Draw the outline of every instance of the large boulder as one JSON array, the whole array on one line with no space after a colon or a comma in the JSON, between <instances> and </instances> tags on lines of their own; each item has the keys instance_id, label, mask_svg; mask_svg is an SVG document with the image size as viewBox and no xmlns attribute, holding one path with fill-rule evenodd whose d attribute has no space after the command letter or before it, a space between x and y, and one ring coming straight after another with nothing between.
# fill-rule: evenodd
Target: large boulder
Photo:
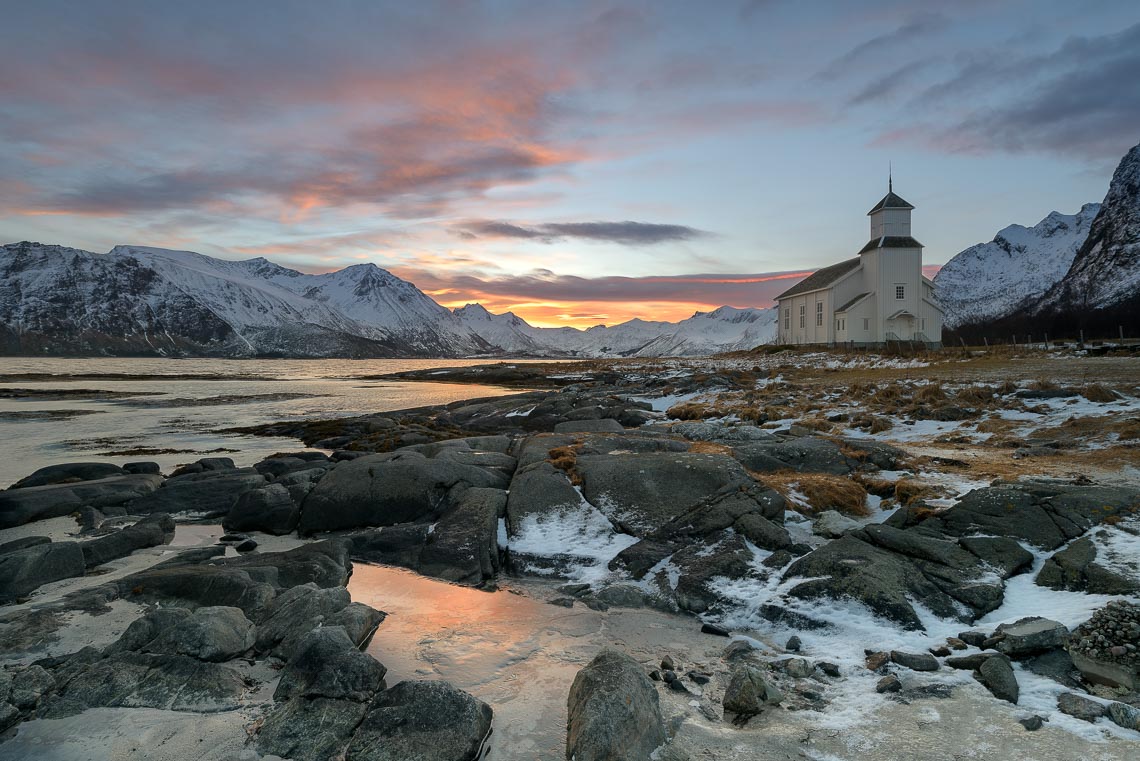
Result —
<instances>
[{"instance_id":1,"label":"large boulder","mask_svg":"<svg viewBox=\"0 0 1140 761\"><path fill-rule=\"evenodd\" d=\"M287 486L280 483L271 483L265 486L252 489L241 494L223 519L222 524L226 531L233 532L258 531L276 535L287 535L296 529L300 515L300 511Z\"/></svg>"},{"instance_id":2,"label":"large boulder","mask_svg":"<svg viewBox=\"0 0 1140 761\"><path fill-rule=\"evenodd\" d=\"M80 463L69 463L46 466L19 480L9 488L14 489L97 480L110 477L123 475L127 472L120 466L103 462L84 462Z\"/></svg>"},{"instance_id":3,"label":"large boulder","mask_svg":"<svg viewBox=\"0 0 1140 761\"><path fill-rule=\"evenodd\" d=\"M182 655L153 654L120 652L79 667L60 689L46 712L47 718L72 715L94 707L141 707L205 713L237 709L247 688L241 673L231 668Z\"/></svg>"},{"instance_id":4,"label":"large boulder","mask_svg":"<svg viewBox=\"0 0 1140 761\"><path fill-rule=\"evenodd\" d=\"M297 697L277 706L266 718L257 736L257 745L261 751L284 758L299 759L325 759L342 758L348 743L367 710L367 704L356 701Z\"/></svg>"},{"instance_id":5,"label":"large boulder","mask_svg":"<svg viewBox=\"0 0 1140 761\"><path fill-rule=\"evenodd\" d=\"M184 608L158 608L132 623L120 638L108 649L109 653L130 651L157 654L186 655L203 661L216 662L228 661L243 654L254 646L254 626L238 607L208 606L191 611Z\"/></svg>"},{"instance_id":6,"label":"large boulder","mask_svg":"<svg viewBox=\"0 0 1140 761\"><path fill-rule=\"evenodd\" d=\"M266 478L252 468L236 469L231 467L207 469L197 472L174 476L163 482L162 487L130 503L127 509L132 513L141 514L159 512L174 514L187 512L197 514L203 517L218 517L227 515L239 497L245 492L266 485Z\"/></svg>"},{"instance_id":7,"label":"large boulder","mask_svg":"<svg viewBox=\"0 0 1140 761\"><path fill-rule=\"evenodd\" d=\"M989 657L981 661L975 673L976 677L995 697L1017 705L1019 698L1019 685L1011 665L1007 658L997 657Z\"/></svg>"},{"instance_id":8,"label":"large boulder","mask_svg":"<svg viewBox=\"0 0 1140 761\"><path fill-rule=\"evenodd\" d=\"M101 479L59 484L36 486L0 491L0 529L13 527L33 521L69 515L83 507L100 508L127 504L155 491L163 483L160 475L118 475Z\"/></svg>"},{"instance_id":9,"label":"large boulder","mask_svg":"<svg viewBox=\"0 0 1140 761\"><path fill-rule=\"evenodd\" d=\"M175 532L175 523L168 514L154 513L132 525L104 536L81 543L81 547L86 564L89 569L119 558L127 556L137 550L167 544L173 540Z\"/></svg>"},{"instance_id":10,"label":"large boulder","mask_svg":"<svg viewBox=\"0 0 1140 761\"><path fill-rule=\"evenodd\" d=\"M695 613L703 613L715 604L721 596L716 587L716 582L723 579L740 579L749 574L752 569L753 554L741 536L734 533L723 532L711 535L699 543L690 544L673 554L670 561L672 566L679 570L675 586L672 590L668 573L663 573L664 578L658 581L662 594L674 596L679 608Z\"/></svg>"},{"instance_id":11,"label":"large boulder","mask_svg":"<svg viewBox=\"0 0 1140 761\"><path fill-rule=\"evenodd\" d=\"M258 652L272 654L288 661L298 641L311 630L326 623L350 604L351 599L346 587L319 588L314 582L291 587L275 597L266 607L256 633L255 645Z\"/></svg>"},{"instance_id":12,"label":"large boulder","mask_svg":"<svg viewBox=\"0 0 1140 761\"><path fill-rule=\"evenodd\" d=\"M466 583L478 583L494 577L499 568L498 520L506 511L507 493L501 489L472 488L466 490L452 509L441 517L427 537L416 568L420 573L451 581Z\"/></svg>"},{"instance_id":13,"label":"large boulder","mask_svg":"<svg viewBox=\"0 0 1140 761\"><path fill-rule=\"evenodd\" d=\"M388 526L401 523L435 520L457 503L463 491L470 487L506 488L508 480L501 474L480 468L439 459L430 459L416 452L398 452L393 454L370 455L340 463L321 479L305 499L299 525L302 534L370 526Z\"/></svg>"},{"instance_id":14,"label":"large boulder","mask_svg":"<svg viewBox=\"0 0 1140 761\"><path fill-rule=\"evenodd\" d=\"M281 675L274 697L279 701L298 697L342 700L367 701L384 688L385 667L373 657L359 650L343 628L338 626L322 626L307 633L297 644Z\"/></svg>"},{"instance_id":15,"label":"large boulder","mask_svg":"<svg viewBox=\"0 0 1140 761\"><path fill-rule=\"evenodd\" d=\"M404 681L379 694L374 698L348 746L346 761L476 761L491 730L493 714L491 707L444 681Z\"/></svg>"},{"instance_id":16,"label":"large boulder","mask_svg":"<svg viewBox=\"0 0 1140 761\"><path fill-rule=\"evenodd\" d=\"M567 479L564 473L558 470L548 462L543 461L524 467L520 467L512 479L506 508L509 526L513 531L517 530L528 516L534 515L540 518L562 508L579 506L582 497Z\"/></svg>"},{"instance_id":17,"label":"large boulder","mask_svg":"<svg viewBox=\"0 0 1140 761\"><path fill-rule=\"evenodd\" d=\"M68 578L84 575L87 568L81 546L75 542L50 542L37 544L0 555L0 603L8 603L25 596L43 584Z\"/></svg>"},{"instance_id":18,"label":"large boulder","mask_svg":"<svg viewBox=\"0 0 1140 761\"><path fill-rule=\"evenodd\" d=\"M733 670L723 697L724 711L744 717L749 717L760 713L766 706L779 704L783 699L781 691L769 681L763 671L749 664L739 664Z\"/></svg>"},{"instance_id":19,"label":"large boulder","mask_svg":"<svg viewBox=\"0 0 1140 761\"><path fill-rule=\"evenodd\" d=\"M1114 572L1095 562L1098 550L1092 539L1086 536L1073 541L1064 549L1057 552L1044 563L1035 580L1037 585L1059 590L1075 591L1099 594L1132 594L1140 591L1140 583Z\"/></svg>"},{"instance_id":20,"label":"large boulder","mask_svg":"<svg viewBox=\"0 0 1140 761\"><path fill-rule=\"evenodd\" d=\"M570 761L648 761L666 739L657 691L640 664L625 653L608 648L603 650L577 674L569 692L566 758Z\"/></svg>"},{"instance_id":21,"label":"large boulder","mask_svg":"<svg viewBox=\"0 0 1140 761\"><path fill-rule=\"evenodd\" d=\"M579 455L575 466L583 481L582 490L587 500L597 507L626 532L638 536L646 536L700 503L728 495L754 483L742 466L732 458L725 455L686 452L680 453L605 455Z\"/></svg>"},{"instance_id":22,"label":"large boulder","mask_svg":"<svg viewBox=\"0 0 1140 761\"><path fill-rule=\"evenodd\" d=\"M1001 624L996 631L1003 636L996 649L1012 658L1026 657L1066 646L1069 636L1069 631L1064 625L1056 621L1040 617L1027 617L1010 624Z\"/></svg>"}]
</instances>

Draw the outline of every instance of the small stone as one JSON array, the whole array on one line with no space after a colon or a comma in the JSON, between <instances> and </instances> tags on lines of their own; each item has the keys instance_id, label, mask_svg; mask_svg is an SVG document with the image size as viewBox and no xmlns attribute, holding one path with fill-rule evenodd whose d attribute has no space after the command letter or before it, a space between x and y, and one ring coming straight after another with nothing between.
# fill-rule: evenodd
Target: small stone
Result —
<instances>
[{"instance_id":1,"label":"small stone","mask_svg":"<svg viewBox=\"0 0 1140 761\"><path fill-rule=\"evenodd\" d=\"M972 630L959 633L957 639L970 645L976 647L982 647L983 643L988 639L988 635L980 631Z\"/></svg>"},{"instance_id":2,"label":"small stone","mask_svg":"<svg viewBox=\"0 0 1140 761\"><path fill-rule=\"evenodd\" d=\"M729 644L725 649L723 656L724 660L732 661L744 656L752 652L756 649L751 643L743 640L736 640Z\"/></svg>"},{"instance_id":3,"label":"small stone","mask_svg":"<svg viewBox=\"0 0 1140 761\"><path fill-rule=\"evenodd\" d=\"M951 637L947 637L947 645L953 650L963 650L968 648L968 644L959 638Z\"/></svg>"},{"instance_id":4,"label":"small stone","mask_svg":"<svg viewBox=\"0 0 1140 761\"><path fill-rule=\"evenodd\" d=\"M838 665L830 662L820 662L816 664L820 671L821 671L826 675L830 677L837 678L841 675L840 669Z\"/></svg>"},{"instance_id":5,"label":"small stone","mask_svg":"<svg viewBox=\"0 0 1140 761\"><path fill-rule=\"evenodd\" d=\"M572 608L575 603L575 599L570 597L560 597L549 600L549 604L567 608Z\"/></svg>"},{"instance_id":6,"label":"small stone","mask_svg":"<svg viewBox=\"0 0 1140 761\"><path fill-rule=\"evenodd\" d=\"M707 623L703 623L700 632L710 634L717 636L728 637L732 634L727 630L721 627Z\"/></svg>"},{"instance_id":7,"label":"small stone","mask_svg":"<svg viewBox=\"0 0 1140 761\"><path fill-rule=\"evenodd\" d=\"M891 674L886 676L879 680L876 686L876 692L881 694L899 692L902 688L902 684L896 675Z\"/></svg>"},{"instance_id":8,"label":"small stone","mask_svg":"<svg viewBox=\"0 0 1140 761\"><path fill-rule=\"evenodd\" d=\"M1057 700L1058 709L1063 713L1088 722L1094 722L1107 713L1107 708L1100 703L1074 693L1062 693Z\"/></svg>"},{"instance_id":9,"label":"small stone","mask_svg":"<svg viewBox=\"0 0 1140 761\"><path fill-rule=\"evenodd\" d=\"M801 658L793 658L783 662L785 673L794 678L805 678L809 676L814 672L815 668L811 661Z\"/></svg>"},{"instance_id":10,"label":"small stone","mask_svg":"<svg viewBox=\"0 0 1140 761\"><path fill-rule=\"evenodd\" d=\"M800 652L802 645L802 641L798 636L794 635L789 638L786 644L785 649L791 652Z\"/></svg>"},{"instance_id":11,"label":"small stone","mask_svg":"<svg viewBox=\"0 0 1140 761\"><path fill-rule=\"evenodd\" d=\"M865 665L868 670L877 672L882 670L890 660L890 654L886 652L872 652L866 656Z\"/></svg>"},{"instance_id":12,"label":"small stone","mask_svg":"<svg viewBox=\"0 0 1140 761\"><path fill-rule=\"evenodd\" d=\"M1043 719L1039 716L1036 715L1021 719L1018 722L1023 725L1027 731L1033 732L1039 730L1043 725Z\"/></svg>"},{"instance_id":13,"label":"small stone","mask_svg":"<svg viewBox=\"0 0 1140 761\"><path fill-rule=\"evenodd\" d=\"M246 553L251 552L256 549L258 545L257 541L251 538L247 538L239 543L235 546L236 551L240 553Z\"/></svg>"},{"instance_id":14,"label":"small stone","mask_svg":"<svg viewBox=\"0 0 1140 761\"><path fill-rule=\"evenodd\" d=\"M711 675L700 672L693 671L689 671L686 675L693 683L701 686L708 684L711 680Z\"/></svg>"},{"instance_id":15,"label":"small stone","mask_svg":"<svg viewBox=\"0 0 1140 761\"><path fill-rule=\"evenodd\" d=\"M939 664L936 658L932 655L928 653L910 653L899 651L891 651L890 656L891 661L906 668L917 671L935 671L939 669Z\"/></svg>"},{"instance_id":16,"label":"small stone","mask_svg":"<svg viewBox=\"0 0 1140 761\"><path fill-rule=\"evenodd\" d=\"M675 663L673 659L670 655L667 655L662 658L660 665L661 669L668 671L675 671L676 669Z\"/></svg>"},{"instance_id":17,"label":"small stone","mask_svg":"<svg viewBox=\"0 0 1140 761\"><path fill-rule=\"evenodd\" d=\"M669 689L675 692L686 694L692 694L684 685L679 678L676 678L672 681L668 682Z\"/></svg>"},{"instance_id":18,"label":"small stone","mask_svg":"<svg viewBox=\"0 0 1140 761\"><path fill-rule=\"evenodd\" d=\"M975 678L980 682L997 698L1016 704L1019 699L1019 685L1011 665L1007 659L1000 657L991 657L983 661L975 673Z\"/></svg>"},{"instance_id":19,"label":"small stone","mask_svg":"<svg viewBox=\"0 0 1140 761\"><path fill-rule=\"evenodd\" d=\"M995 649L999 643L1000 643L1004 640L1004 636L996 636L985 639L980 646L983 649Z\"/></svg>"},{"instance_id":20,"label":"small stone","mask_svg":"<svg viewBox=\"0 0 1140 761\"><path fill-rule=\"evenodd\" d=\"M1112 702L1107 709L1107 714L1109 719L1122 728L1140 731L1140 708L1122 703L1118 702Z\"/></svg>"},{"instance_id":21,"label":"small stone","mask_svg":"<svg viewBox=\"0 0 1140 761\"><path fill-rule=\"evenodd\" d=\"M655 669L651 671L650 670L649 675L650 679L657 681L662 681L663 677L660 670Z\"/></svg>"},{"instance_id":22,"label":"small stone","mask_svg":"<svg viewBox=\"0 0 1140 761\"><path fill-rule=\"evenodd\" d=\"M948 657L951 653L951 649L946 646L940 646L938 647L930 648L929 651L931 654L937 657Z\"/></svg>"},{"instance_id":23,"label":"small stone","mask_svg":"<svg viewBox=\"0 0 1140 761\"><path fill-rule=\"evenodd\" d=\"M663 671L662 676L663 680L667 683L671 683L677 680L677 676L675 672L667 669Z\"/></svg>"}]
</instances>

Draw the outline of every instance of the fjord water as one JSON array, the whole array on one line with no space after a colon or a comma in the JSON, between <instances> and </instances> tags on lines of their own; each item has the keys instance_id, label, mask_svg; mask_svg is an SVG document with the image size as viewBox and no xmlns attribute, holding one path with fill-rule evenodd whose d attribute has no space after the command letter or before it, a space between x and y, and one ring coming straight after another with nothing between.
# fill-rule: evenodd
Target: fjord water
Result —
<instances>
[{"instance_id":1,"label":"fjord water","mask_svg":"<svg viewBox=\"0 0 1140 761\"><path fill-rule=\"evenodd\" d=\"M223 429L282 421L344 417L518 392L499 387L462 384L367 380L372 376L409 370L484 364L488 360L258 360L110 358L41 358L1 357L0 366L0 489L44 465L78 461L126 462L152 459L164 469L207 456L229 456L239 465L248 465L269 454L301 447L295 439L226 434ZM14 388L58 392L50 397L13 394ZM158 455L144 450L183 450Z\"/></svg>"}]
</instances>

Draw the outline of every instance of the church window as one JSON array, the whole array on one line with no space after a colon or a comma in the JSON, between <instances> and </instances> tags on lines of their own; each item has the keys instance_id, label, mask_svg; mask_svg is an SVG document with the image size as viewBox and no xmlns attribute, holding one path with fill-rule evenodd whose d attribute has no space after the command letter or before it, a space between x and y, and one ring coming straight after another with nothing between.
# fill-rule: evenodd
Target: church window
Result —
<instances>
[{"instance_id":1,"label":"church window","mask_svg":"<svg viewBox=\"0 0 1140 761\"><path fill-rule=\"evenodd\" d=\"M869 328L869 318L864 318L863 323L863 330L868 332Z\"/></svg>"},{"instance_id":2,"label":"church window","mask_svg":"<svg viewBox=\"0 0 1140 761\"><path fill-rule=\"evenodd\" d=\"M806 306L801 304L799 307L799 327L804 329L805 325L805 318Z\"/></svg>"},{"instance_id":3,"label":"church window","mask_svg":"<svg viewBox=\"0 0 1140 761\"><path fill-rule=\"evenodd\" d=\"M895 287L896 300L905 300L905 284L896 284Z\"/></svg>"},{"instance_id":4,"label":"church window","mask_svg":"<svg viewBox=\"0 0 1140 761\"><path fill-rule=\"evenodd\" d=\"M816 326L823 326L823 302L816 302Z\"/></svg>"},{"instance_id":5,"label":"church window","mask_svg":"<svg viewBox=\"0 0 1140 761\"><path fill-rule=\"evenodd\" d=\"M790 317L791 311L789 306L784 309L784 326L785 330L790 329Z\"/></svg>"}]
</instances>

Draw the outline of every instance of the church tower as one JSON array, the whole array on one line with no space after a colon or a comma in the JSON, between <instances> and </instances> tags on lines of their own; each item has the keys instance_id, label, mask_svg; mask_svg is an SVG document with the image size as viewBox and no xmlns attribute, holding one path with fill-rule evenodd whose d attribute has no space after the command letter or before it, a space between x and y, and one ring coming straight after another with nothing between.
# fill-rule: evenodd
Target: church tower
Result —
<instances>
[{"instance_id":1,"label":"church tower","mask_svg":"<svg viewBox=\"0 0 1140 761\"><path fill-rule=\"evenodd\" d=\"M893 192L893 177L889 177L888 184L888 194L881 199L868 213L870 220L870 236L872 240L885 237L911 237L911 212L915 207Z\"/></svg>"}]
</instances>

